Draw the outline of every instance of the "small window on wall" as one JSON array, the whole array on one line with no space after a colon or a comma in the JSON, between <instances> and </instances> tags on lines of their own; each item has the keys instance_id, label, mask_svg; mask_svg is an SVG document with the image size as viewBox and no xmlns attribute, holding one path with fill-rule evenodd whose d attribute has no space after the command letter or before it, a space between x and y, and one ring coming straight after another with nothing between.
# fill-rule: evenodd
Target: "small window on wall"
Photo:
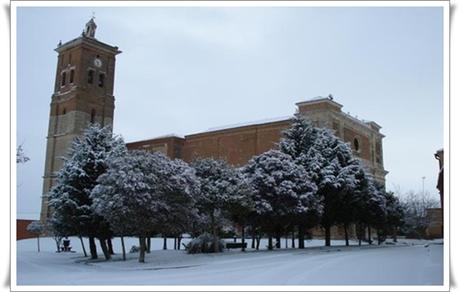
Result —
<instances>
[{"instance_id":1,"label":"small window on wall","mask_svg":"<svg viewBox=\"0 0 460 292\"><path fill-rule=\"evenodd\" d=\"M99 87L103 87L104 85L105 75L103 74L99 74L99 78L98 85Z\"/></svg>"},{"instance_id":2,"label":"small window on wall","mask_svg":"<svg viewBox=\"0 0 460 292\"><path fill-rule=\"evenodd\" d=\"M61 86L65 86L66 82L66 72L63 72L61 76Z\"/></svg>"},{"instance_id":3,"label":"small window on wall","mask_svg":"<svg viewBox=\"0 0 460 292\"><path fill-rule=\"evenodd\" d=\"M93 123L95 122L95 119L96 113L95 109L92 109L91 112L91 118L90 122Z\"/></svg>"},{"instance_id":4,"label":"small window on wall","mask_svg":"<svg viewBox=\"0 0 460 292\"><path fill-rule=\"evenodd\" d=\"M63 115L67 114L66 113L66 108L64 108L62 112Z\"/></svg>"},{"instance_id":5,"label":"small window on wall","mask_svg":"<svg viewBox=\"0 0 460 292\"><path fill-rule=\"evenodd\" d=\"M88 73L88 84L93 84L94 76L94 72L93 70L89 70Z\"/></svg>"},{"instance_id":6,"label":"small window on wall","mask_svg":"<svg viewBox=\"0 0 460 292\"><path fill-rule=\"evenodd\" d=\"M69 83L73 83L74 81L74 70L72 70L74 69L70 70Z\"/></svg>"},{"instance_id":7,"label":"small window on wall","mask_svg":"<svg viewBox=\"0 0 460 292\"><path fill-rule=\"evenodd\" d=\"M359 142L357 138L354 138L353 144L354 148L355 151L359 151L360 147Z\"/></svg>"}]
</instances>

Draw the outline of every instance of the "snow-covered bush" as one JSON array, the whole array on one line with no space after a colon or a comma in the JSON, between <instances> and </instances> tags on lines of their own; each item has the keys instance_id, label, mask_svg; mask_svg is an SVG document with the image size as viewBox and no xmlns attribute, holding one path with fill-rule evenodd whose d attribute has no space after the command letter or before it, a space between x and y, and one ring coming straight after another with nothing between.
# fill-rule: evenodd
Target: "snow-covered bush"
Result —
<instances>
[{"instance_id":1,"label":"snow-covered bush","mask_svg":"<svg viewBox=\"0 0 460 292\"><path fill-rule=\"evenodd\" d=\"M30 232L39 235L44 231L44 228L40 221L33 221L27 226L26 230Z\"/></svg>"},{"instance_id":2,"label":"snow-covered bush","mask_svg":"<svg viewBox=\"0 0 460 292\"><path fill-rule=\"evenodd\" d=\"M140 251L140 247L138 246L133 245L130 250L129 253L138 253Z\"/></svg>"},{"instance_id":3,"label":"snow-covered bush","mask_svg":"<svg viewBox=\"0 0 460 292\"><path fill-rule=\"evenodd\" d=\"M208 233L205 233L189 242L186 246L186 248L187 252L191 254L200 253L205 253L222 252L223 248L224 248L225 244L223 240L218 240L216 241L215 239L212 235ZM219 243L216 250L215 245L214 247L215 242Z\"/></svg>"}]
</instances>

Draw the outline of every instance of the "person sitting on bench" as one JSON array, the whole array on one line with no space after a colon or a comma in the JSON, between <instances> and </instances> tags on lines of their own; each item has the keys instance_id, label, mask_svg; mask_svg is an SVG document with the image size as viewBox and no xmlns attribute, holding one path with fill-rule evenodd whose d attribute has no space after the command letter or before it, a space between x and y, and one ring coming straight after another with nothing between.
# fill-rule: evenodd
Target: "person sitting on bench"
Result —
<instances>
[{"instance_id":1,"label":"person sitting on bench","mask_svg":"<svg viewBox=\"0 0 460 292\"><path fill-rule=\"evenodd\" d=\"M63 246L62 244L61 250L65 252L70 251L71 251L71 247L72 248L70 244L70 240L66 237L63 241Z\"/></svg>"}]
</instances>

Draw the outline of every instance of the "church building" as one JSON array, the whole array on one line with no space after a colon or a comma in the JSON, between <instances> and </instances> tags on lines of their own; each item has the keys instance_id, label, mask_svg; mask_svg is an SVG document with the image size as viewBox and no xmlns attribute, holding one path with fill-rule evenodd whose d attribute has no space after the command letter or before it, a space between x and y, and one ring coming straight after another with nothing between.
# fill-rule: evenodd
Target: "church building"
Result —
<instances>
[{"instance_id":1,"label":"church building","mask_svg":"<svg viewBox=\"0 0 460 292\"><path fill-rule=\"evenodd\" d=\"M41 215L42 222L50 216L46 195L55 182L56 174L63 165L62 157L66 155L72 141L76 136L80 135L89 124L95 122L104 126L113 124L115 98L113 94L115 66L115 57L121 52L118 47L109 45L96 39L95 34L97 26L92 18L80 36L63 44L59 43L55 50L58 54L54 91L51 98L50 113L45 166ZM164 136L152 139L132 142L127 144L128 149L137 149L151 151L160 151L173 159L178 158L188 162L198 158L208 158L223 159L235 166L242 166L253 156L277 147L283 130L290 126L291 118L285 118L268 121L251 123L240 126L222 128L183 136ZM384 185L387 172L384 168L383 159L382 140L384 136L380 131L381 127L375 122L360 120L342 111L342 105L334 100L332 96L315 98L297 103L298 113L309 119L317 126L333 129L336 135L351 146L355 156L359 158L378 182Z\"/></svg>"}]
</instances>

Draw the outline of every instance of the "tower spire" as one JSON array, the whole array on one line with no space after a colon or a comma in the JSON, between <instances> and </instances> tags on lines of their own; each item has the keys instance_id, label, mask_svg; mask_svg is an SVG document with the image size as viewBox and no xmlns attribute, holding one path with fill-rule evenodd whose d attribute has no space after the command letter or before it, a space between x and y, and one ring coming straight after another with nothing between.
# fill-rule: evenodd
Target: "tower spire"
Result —
<instances>
[{"instance_id":1,"label":"tower spire","mask_svg":"<svg viewBox=\"0 0 460 292\"><path fill-rule=\"evenodd\" d=\"M90 20L86 23L84 32L83 33L84 36L87 37L91 38L95 38L95 34L97 26L94 20L95 19L95 15L93 11L93 15Z\"/></svg>"}]
</instances>

